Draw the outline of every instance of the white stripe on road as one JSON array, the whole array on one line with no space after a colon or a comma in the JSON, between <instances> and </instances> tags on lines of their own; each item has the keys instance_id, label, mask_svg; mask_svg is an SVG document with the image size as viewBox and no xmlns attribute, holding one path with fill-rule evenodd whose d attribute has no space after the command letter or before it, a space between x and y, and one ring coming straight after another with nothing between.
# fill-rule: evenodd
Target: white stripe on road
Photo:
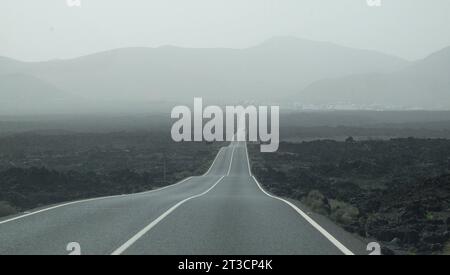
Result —
<instances>
[{"instance_id":1,"label":"white stripe on road","mask_svg":"<svg viewBox=\"0 0 450 275\"><path fill-rule=\"evenodd\" d=\"M285 203L291 207L318 231L334 245L343 253L346 255L353 255L355 254L351 251L340 242L322 227L310 217L306 214L294 204L286 200L273 195L264 190L256 178L252 175L251 170L247 147L247 143L245 146L248 166L250 175L253 179L261 191L268 196L274 199L281 201Z\"/></svg>"},{"instance_id":2,"label":"white stripe on road","mask_svg":"<svg viewBox=\"0 0 450 275\"><path fill-rule=\"evenodd\" d=\"M202 175L204 176L208 175L212 169L216 161L224 148L225 147L221 147L215 158L213 162L206 173Z\"/></svg>"},{"instance_id":3,"label":"white stripe on road","mask_svg":"<svg viewBox=\"0 0 450 275\"><path fill-rule=\"evenodd\" d=\"M152 222L140 231L120 247L114 251L111 255L120 255L142 237L149 231L154 227L161 221L180 206L188 201L202 196L206 194L214 188L225 176L224 174L223 176L208 189L202 193L190 197L183 200L179 202L173 206ZM230 173L231 165L233 160L233 156L235 148L236 147L232 145L233 149L231 156L229 169L228 174ZM217 154L219 155L221 151ZM216 158L217 160L217 155ZM214 166L214 161L213 164Z\"/></svg>"},{"instance_id":4,"label":"white stripe on road","mask_svg":"<svg viewBox=\"0 0 450 275\"><path fill-rule=\"evenodd\" d=\"M233 160L235 148L235 146L233 146L231 157L230 164L228 169L227 176L229 176L231 171Z\"/></svg>"},{"instance_id":5,"label":"white stripe on road","mask_svg":"<svg viewBox=\"0 0 450 275\"><path fill-rule=\"evenodd\" d=\"M120 247L111 254L112 255L120 255L137 241L166 217L180 206L188 201L202 196L206 194L214 188L225 176L222 176L219 180L215 182L215 184L205 191L203 193L192 196L181 201L172 207L152 222L126 242Z\"/></svg>"}]
</instances>

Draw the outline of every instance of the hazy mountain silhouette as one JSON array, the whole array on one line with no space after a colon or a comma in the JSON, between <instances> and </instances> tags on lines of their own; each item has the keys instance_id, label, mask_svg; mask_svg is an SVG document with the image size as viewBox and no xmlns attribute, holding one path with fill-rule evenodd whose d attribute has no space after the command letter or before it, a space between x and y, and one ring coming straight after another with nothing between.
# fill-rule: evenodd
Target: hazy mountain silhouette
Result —
<instances>
[{"instance_id":1,"label":"hazy mountain silhouette","mask_svg":"<svg viewBox=\"0 0 450 275\"><path fill-rule=\"evenodd\" d=\"M32 76L45 82L54 88L48 87L49 91L58 90L62 93L74 95L86 99L92 106L109 101L111 107L121 105L123 110L128 109L144 108L148 102L172 101L177 102L191 102L194 96L202 96L214 103L229 103L246 100L263 101L270 101L282 99L306 87L316 81L326 78L336 78L361 73L386 73L399 70L408 66L409 62L396 57L372 51L348 48L330 43L310 41L291 37L276 37L257 46L245 49L203 49L181 48L168 46L156 48L129 48L113 50L69 60L58 60L43 62L26 63L7 59L0 59L0 74L15 73ZM53 93L44 93L43 85L37 85L36 93L42 92L41 99Z\"/></svg>"},{"instance_id":2,"label":"hazy mountain silhouette","mask_svg":"<svg viewBox=\"0 0 450 275\"><path fill-rule=\"evenodd\" d=\"M8 74L12 74L24 69L25 67L26 69L27 64L16 60L0 56L0 75Z\"/></svg>"},{"instance_id":3,"label":"hazy mountain silhouette","mask_svg":"<svg viewBox=\"0 0 450 275\"><path fill-rule=\"evenodd\" d=\"M81 104L81 100L79 98L69 95L50 84L35 77L22 74L7 74L5 75L0 75L0 109L2 114L24 114L45 113L49 110L56 112L64 111L71 106L71 111L78 111L73 104Z\"/></svg>"},{"instance_id":4,"label":"hazy mountain silhouette","mask_svg":"<svg viewBox=\"0 0 450 275\"><path fill-rule=\"evenodd\" d=\"M390 106L398 108L418 108L435 109L439 108L446 109L450 108L450 46L422 60L416 61L409 66L396 72L388 73L364 74L354 75L333 79L327 79L316 82L297 94L298 102L302 104L329 104L344 103L360 105L367 105Z\"/></svg>"}]
</instances>

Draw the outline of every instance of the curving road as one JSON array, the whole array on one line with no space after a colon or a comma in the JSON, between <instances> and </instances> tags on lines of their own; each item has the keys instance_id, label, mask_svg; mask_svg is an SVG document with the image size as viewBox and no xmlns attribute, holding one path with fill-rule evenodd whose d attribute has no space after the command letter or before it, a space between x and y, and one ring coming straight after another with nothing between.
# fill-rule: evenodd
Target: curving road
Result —
<instances>
[{"instance_id":1,"label":"curving road","mask_svg":"<svg viewBox=\"0 0 450 275\"><path fill-rule=\"evenodd\" d=\"M364 244L349 235L339 233L340 239L331 234L335 229L326 229L317 223L292 202L274 197L263 190L250 172L246 142L232 142L229 146L221 149L209 171L203 176L189 178L172 186L144 193L86 200L59 205L44 209L38 209L29 214L0 220L0 254L68 254L67 243L76 242L80 245L82 254L161 254L196 255L215 254L236 255L289 254L358 254L364 251Z\"/></svg>"}]
</instances>

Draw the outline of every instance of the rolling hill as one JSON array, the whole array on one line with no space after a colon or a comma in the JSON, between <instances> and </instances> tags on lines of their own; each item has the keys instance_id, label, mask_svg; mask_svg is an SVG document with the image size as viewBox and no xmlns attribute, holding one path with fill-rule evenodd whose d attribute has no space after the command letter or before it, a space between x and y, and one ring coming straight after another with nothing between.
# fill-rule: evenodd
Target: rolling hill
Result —
<instances>
[{"instance_id":1,"label":"rolling hill","mask_svg":"<svg viewBox=\"0 0 450 275\"><path fill-rule=\"evenodd\" d=\"M450 109L450 46L431 55L426 58L415 62L403 69L394 72L388 73L360 74L331 79L326 79L315 82L303 90L295 96L300 104L327 105L334 105L341 104L361 106L381 106L398 109L409 109L413 108L422 109Z\"/></svg>"},{"instance_id":2,"label":"rolling hill","mask_svg":"<svg viewBox=\"0 0 450 275\"><path fill-rule=\"evenodd\" d=\"M80 99L74 96L69 95L50 84L33 76L22 74L7 74L5 75L0 75L0 106L1 114L37 114L45 113L50 109L54 112L59 112L63 111L71 106L71 111L76 111L74 103L81 103Z\"/></svg>"}]
</instances>

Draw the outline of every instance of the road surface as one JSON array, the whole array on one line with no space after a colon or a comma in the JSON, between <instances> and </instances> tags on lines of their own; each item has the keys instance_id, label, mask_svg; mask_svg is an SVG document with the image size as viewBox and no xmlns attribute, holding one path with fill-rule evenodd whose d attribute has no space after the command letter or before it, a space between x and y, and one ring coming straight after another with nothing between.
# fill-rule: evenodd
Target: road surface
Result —
<instances>
[{"instance_id":1,"label":"road surface","mask_svg":"<svg viewBox=\"0 0 450 275\"><path fill-rule=\"evenodd\" d=\"M235 255L296 254L357 254L347 244L360 243L345 236L345 241L339 240L292 203L272 196L263 190L250 172L246 142L232 142L229 146L221 149L206 175L190 178L171 186L161 189L143 193L94 199L69 203L38 210L22 216L0 219L0 254L68 254L67 245L74 242L79 243L81 254L162 254L195 255L214 254Z\"/></svg>"}]
</instances>

